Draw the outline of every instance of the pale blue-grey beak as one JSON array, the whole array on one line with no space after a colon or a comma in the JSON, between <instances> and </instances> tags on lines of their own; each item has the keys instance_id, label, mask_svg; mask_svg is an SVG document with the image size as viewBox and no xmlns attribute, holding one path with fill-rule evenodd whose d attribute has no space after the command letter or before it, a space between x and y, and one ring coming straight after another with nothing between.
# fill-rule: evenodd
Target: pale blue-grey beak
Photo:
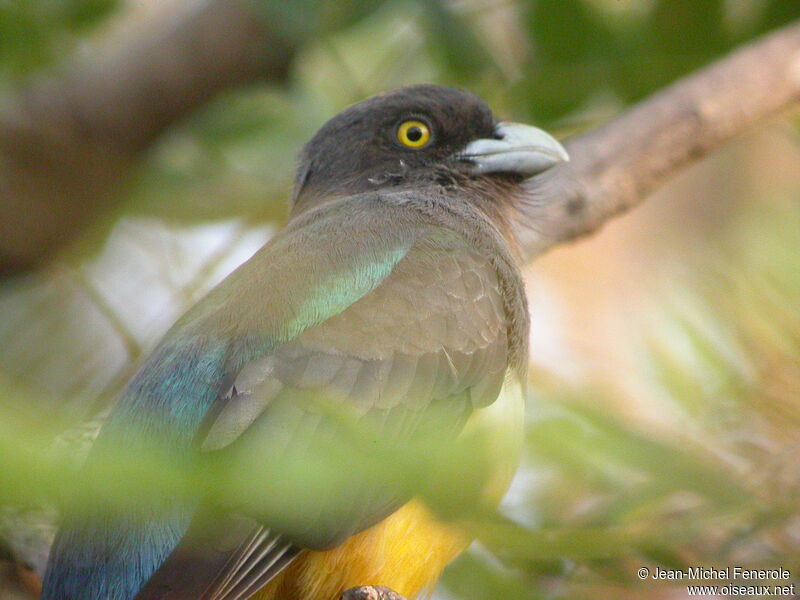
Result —
<instances>
[{"instance_id":1,"label":"pale blue-grey beak","mask_svg":"<svg viewBox=\"0 0 800 600\"><path fill-rule=\"evenodd\" d=\"M470 142L458 157L471 165L474 173L510 172L529 177L538 174L562 162L568 161L569 157L564 147L553 136L538 128L523 124L503 122L496 126L497 139L481 139Z\"/></svg>"}]
</instances>

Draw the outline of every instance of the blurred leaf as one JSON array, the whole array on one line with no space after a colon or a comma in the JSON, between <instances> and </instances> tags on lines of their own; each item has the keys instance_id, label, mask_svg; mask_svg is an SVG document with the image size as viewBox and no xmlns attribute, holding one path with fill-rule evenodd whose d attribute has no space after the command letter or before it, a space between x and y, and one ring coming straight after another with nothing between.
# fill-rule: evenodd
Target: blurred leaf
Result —
<instances>
[{"instance_id":1,"label":"blurred leaf","mask_svg":"<svg viewBox=\"0 0 800 600\"><path fill-rule=\"evenodd\" d=\"M62 55L76 36L88 28L101 22L112 13L118 4L118 0L0 0L0 68L12 77L17 78L43 66Z\"/></svg>"},{"instance_id":2,"label":"blurred leaf","mask_svg":"<svg viewBox=\"0 0 800 600\"><path fill-rule=\"evenodd\" d=\"M651 13L648 24L650 37L655 50L669 55L677 63L676 68L685 68L689 65L684 61L687 57L692 60L722 51L725 45L723 29L724 5L723 0L697 0L691 1L659 0Z\"/></svg>"},{"instance_id":3,"label":"blurred leaf","mask_svg":"<svg viewBox=\"0 0 800 600\"><path fill-rule=\"evenodd\" d=\"M446 570L443 580L444 586L457 597L466 600L508 599L531 600L539 600L546 597L520 573L505 568L478 555L476 551L472 550L463 554Z\"/></svg>"},{"instance_id":4,"label":"blurred leaf","mask_svg":"<svg viewBox=\"0 0 800 600\"><path fill-rule=\"evenodd\" d=\"M592 97L611 91L627 103L638 100L758 34L800 16L800 4L791 0L768 0L762 12L757 9L746 14L747 21L735 32L726 27L726 16L732 6L722 0L659 0L646 9L631 11L622 19L616 4L593 0L563 0L559 2L539 1L531 4L528 13L528 30L536 49L534 68L518 91L519 102L529 102L528 112L541 122L551 123L584 106Z\"/></svg>"},{"instance_id":5,"label":"blurred leaf","mask_svg":"<svg viewBox=\"0 0 800 600\"><path fill-rule=\"evenodd\" d=\"M280 30L282 34L293 39L297 42L303 42L316 35L324 35L350 26L371 13L376 7L376 3L365 0L294 0L287 2L280 0L249 0L259 9L265 11L272 22L280 24Z\"/></svg>"},{"instance_id":6,"label":"blurred leaf","mask_svg":"<svg viewBox=\"0 0 800 600\"><path fill-rule=\"evenodd\" d=\"M441 0L435 0L431 2L419 2L420 7L425 10L419 24L424 28L429 46L434 49L435 55L450 79L469 81L478 77L494 67L494 61L468 22L456 13L451 6Z\"/></svg>"},{"instance_id":7,"label":"blurred leaf","mask_svg":"<svg viewBox=\"0 0 800 600\"><path fill-rule=\"evenodd\" d=\"M596 19L591 9L581 0L563 0L559 2L536 2L530 10L528 27L535 47L535 71L527 85L520 90L520 96L526 95L536 121L547 123L562 114L574 110L586 101L590 94L605 84L608 78L607 66L610 36L602 21Z\"/></svg>"},{"instance_id":8,"label":"blurred leaf","mask_svg":"<svg viewBox=\"0 0 800 600\"><path fill-rule=\"evenodd\" d=\"M800 18L800 4L794 0L768 0L765 4L762 15L758 25L758 30L769 30L787 24L792 20Z\"/></svg>"},{"instance_id":9,"label":"blurred leaf","mask_svg":"<svg viewBox=\"0 0 800 600\"><path fill-rule=\"evenodd\" d=\"M697 492L714 502L722 504L740 504L752 500L752 493L741 483L737 473L726 465L703 460L695 453L657 441L595 410L574 404L569 406L562 405L560 413L537 420L528 427L529 440L536 453L560 462L565 455L570 456L592 474L605 473L609 481L616 481L617 486L630 485L634 474L646 476L651 485L659 486L664 494L684 490Z\"/></svg>"}]
</instances>

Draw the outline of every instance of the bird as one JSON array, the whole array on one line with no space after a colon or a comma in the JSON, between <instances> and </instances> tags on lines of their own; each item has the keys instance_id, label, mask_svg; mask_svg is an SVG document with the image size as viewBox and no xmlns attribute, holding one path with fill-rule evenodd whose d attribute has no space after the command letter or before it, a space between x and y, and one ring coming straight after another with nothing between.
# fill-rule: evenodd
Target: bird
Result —
<instances>
[{"instance_id":1,"label":"bird","mask_svg":"<svg viewBox=\"0 0 800 600\"><path fill-rule=\"evenodd\" d=\"M350 106L324 124L300 152L287 226L183 315L158 344L119 396L83 467L89 486L105 455L123 448L156 447L181 460L225 464L224 473L251 468L235 499L188 501L147 489L152 502L108 509L99 514L66 506L43 580L42 600L335 600L347 588L365 585L385 586L408 598L431 592L444 567L471 543L469 534L427 503L416 490L390 475L392 460L373 470L351 467L382 445L415 455L425 468L427 487L436 489L438 471L453 447L480 448L480 461L460 466L477 477L477 484L444 491L467 502L496 507L510 483L521 453L529 327L528 309L513 226L516 193L523 181L569 159L564 147L549 133L532 126L498 120L484 100L465 90L419 83L381 93ZM311 484L311 467L324 473Z\"/></svg>"}]
</instances>

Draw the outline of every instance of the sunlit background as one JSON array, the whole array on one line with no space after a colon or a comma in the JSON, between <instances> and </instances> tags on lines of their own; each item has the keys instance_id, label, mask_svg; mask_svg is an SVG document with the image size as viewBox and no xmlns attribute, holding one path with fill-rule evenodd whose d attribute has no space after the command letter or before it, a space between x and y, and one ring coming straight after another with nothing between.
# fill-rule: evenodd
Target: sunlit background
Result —
<instances>
[{"instance_id":1,"label":"sunlit background","mask_svg":"<svg viewBox=\"0 0 800 600\"><path fill-rule=\"evenodd\" d=\"M635 572L642 565L783 567L800 574L800 317L800 118L790 114L766 123L680 175L637 210L613 222L592 238L558 248L525 269L532 317L528 443L525 463L504 505L505 514L527 527L530 535L514 544L476 545L448 570L435 595L453 599L624 598L686 598L685 585L639 581ZM563 137L604 122L630 104L753 37L800 16L797 0L582 0L409 2L343 3L334 27L324 26L301 47L285 86L255 85L225 93L167 132L146 154L110 207L75 243L32 273L0 279L0 418L31 417L54 436L100 418L143 357L178 316L282 226L296 152L324 121L350 103L403 84L429 81L466 88L482 96L504 118L535 123ZM71 0L0 3L0 91L9 98L38 78L101 54L201 4L182 0ZM47 497L41 506L0 506L0 535L28 519L38 536L50 513ZM28 598L9 563L5 563L0 599ZM314 3L297 3L297 18Z\"/></svg>"}]
</instances>

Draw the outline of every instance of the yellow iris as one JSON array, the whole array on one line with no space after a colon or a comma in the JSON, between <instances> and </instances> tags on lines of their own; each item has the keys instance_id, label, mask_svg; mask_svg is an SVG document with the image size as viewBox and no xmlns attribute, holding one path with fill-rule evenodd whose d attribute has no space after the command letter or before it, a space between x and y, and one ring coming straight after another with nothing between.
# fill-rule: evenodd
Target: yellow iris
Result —
<instances>
[{"instance_id":1,"label":"yellow iris","mask_svg":"<svg viewBox=\"0 0 800 600\"><path fill-rule=\"evenodd\" d=\"M399 127L397 133L397 139L401 144L410 148L420 148L426 145L429 141L431 137L430 129L424 122L417 120L409 120L402 123Z\"/></svg>"}]
</instances>

